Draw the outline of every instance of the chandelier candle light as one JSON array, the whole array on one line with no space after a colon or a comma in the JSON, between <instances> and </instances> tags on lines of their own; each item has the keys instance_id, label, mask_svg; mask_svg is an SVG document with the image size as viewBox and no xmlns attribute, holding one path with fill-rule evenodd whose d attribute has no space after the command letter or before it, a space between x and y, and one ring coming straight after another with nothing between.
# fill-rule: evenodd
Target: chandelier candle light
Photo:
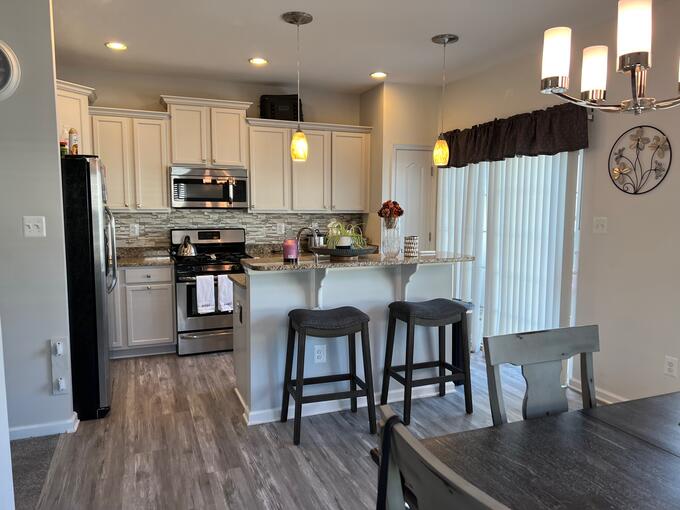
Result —
<instances>
[{"instance_id":1,"label":"chandelier candle light","mask_svg":"<svg viewBox=\"0 0 680 510\"><path fill-rule=\"evenodd\" d=\"M432 42L443 46L442 84L441 103L440 134L435 144L433 151L433 165L440 167L447 166L449 161L449 148L443 134L444 112L445 93L446 81L446 44L458 42L459 36L452 34L440 34L432 37Z\"/></svg>"},{"instance_id":2,"label":"chandelier candle light","mask_svg":"<svg viewBox=\"0 0 680 510\"><path fill-rule=\"evenodd\" d=\"M553 94L564 100L583 107L592 108L607 112L626 112L640 114L646 111L671 108L680 105L680 97L657 101L654 97L647 97L647 72L652 66L652 0L618 0L617 48L617 72L629 74L632 94L631 99L625 99L618 104L605 104L608 66L608 47L599 45L585 48L583 52L580 99L568 95L571 48L571 29L567 27L556 27L545 31L544 38L541 83L541 92L545 94ZM680 91L680 69L678 81Z\"/></svg>"},{"instance_id":3,"label":"chandelier candle light","mask_svg":"<svg viewBox=\"0 0 680 510\"><path fill-rule=\"evenodd\" d=\"M296 25L297 29L297 123L298 121L297 129L292 138L290 147L291 157L294 162L305 162L308 157L308 143L305 134L301 129L300 120L300 26L311 23L313 19L312 15L304 12L293 11L282 14L282 19L287 23Z\"/></svg>"}]
</instances>

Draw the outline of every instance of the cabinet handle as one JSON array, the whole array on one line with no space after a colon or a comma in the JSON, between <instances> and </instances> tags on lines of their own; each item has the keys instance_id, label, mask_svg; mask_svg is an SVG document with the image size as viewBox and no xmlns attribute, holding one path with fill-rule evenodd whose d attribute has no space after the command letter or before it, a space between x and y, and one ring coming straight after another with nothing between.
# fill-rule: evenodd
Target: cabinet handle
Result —
<instances>
[{"instance_id":1,"label":"cabinet handle","mask_svg":"<svg viewBox=\"0 0 680 510\"><path fill-rule=\"evenodd\" d=\"M136 205L137 208L141 208L142 206L142 204L138 202Z\"/></svg>"},{"instance_id":2,"label":"cabinet handle","mask_svg":"<svg viewBox=\"0 0 680 510\"><path fill-rule=\"evenodd\" d=\"M147 290L151 290L151 286L147 285L146 288Z\"/></svg>"},{"instance_id":3,"label":"cabinet handle","mask_svg":"<svg viewBox=\"0 0 680 510\"><path fill-rule=\"evenodd\" d=\"M146 274L145 277L147 278L151 278L151 275L150 274Z\"/></svg>"},{"instance_id":4,"label":"cabinet handle","mask_svg":"<svg viewBox=\"0 0 680 510\"><path fill-rule=\"evenodd\" d=\"M128 201L124 202L124 205L126 208L129 207L129 203L127 202Z\"/></svg>"}]
</instances>

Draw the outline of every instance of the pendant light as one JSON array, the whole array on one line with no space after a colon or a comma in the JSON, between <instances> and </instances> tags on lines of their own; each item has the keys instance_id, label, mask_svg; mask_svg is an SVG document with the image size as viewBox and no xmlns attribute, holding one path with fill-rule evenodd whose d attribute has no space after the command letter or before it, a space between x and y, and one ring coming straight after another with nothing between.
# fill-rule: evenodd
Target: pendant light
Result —
<instances>
[{"instance_id":1,"label":"pendant light","mask_svg":"<svg viewBox=\"0 0 680 510\"><path fill-rule=\"evenodd\" d=\"M444 110L445 100L446 74L446 44L458 42L459 36L452 34L440 34L432 37L432 42L443 46L442 84L441 101L440 133L433 150L433 165L440 167L447 166L449 161L449 148L443 133Z\"/></svg>"},{"instance_id":2,"label":"pendant light","mask_svg":"<svg viewBox=\"0 0 680 510\"><path fill-rule=\"evenodd\" d=\"M308 155L308 143L305 134L301 129L300 120L300 26L310 23L313 19L312 15L304 12L293 11L282 14L282 19L287 23L296 25L297 29L297 123L298 121L297 129L292 138L290 147L291 157L294 162L306 162Z\"/></svg>"}]
</instances>

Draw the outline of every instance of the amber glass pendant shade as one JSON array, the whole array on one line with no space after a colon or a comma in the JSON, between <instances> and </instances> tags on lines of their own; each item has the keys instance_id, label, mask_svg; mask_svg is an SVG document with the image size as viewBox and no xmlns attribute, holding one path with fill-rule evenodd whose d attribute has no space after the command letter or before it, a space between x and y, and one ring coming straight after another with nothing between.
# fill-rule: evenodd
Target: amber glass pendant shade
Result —
<instances>
[{"instance_id":1,"label":"amber glass pendant shade","mask_svg":"<svg viewBox=\"0 0 680 510\"><path fill-rule=\"evenodd\" d=\"M297 130L294 134L291 141L291 157L293 161L298 162L305 162L308 157L308 143L305 134L301 130Z\"/></svg>"},{"instance_id":2,"label":"amber glass pendant shade","mask_svg":"<svg viewBox=\"0 0 680 510\"><path fill-rule=\"evenodd\" d=\"M436 142L433 151L433 163L435 166L442 167L448 166L449 158L449 148L447 142L443 138L439 138Z\"/></svg>"}]
</instances>

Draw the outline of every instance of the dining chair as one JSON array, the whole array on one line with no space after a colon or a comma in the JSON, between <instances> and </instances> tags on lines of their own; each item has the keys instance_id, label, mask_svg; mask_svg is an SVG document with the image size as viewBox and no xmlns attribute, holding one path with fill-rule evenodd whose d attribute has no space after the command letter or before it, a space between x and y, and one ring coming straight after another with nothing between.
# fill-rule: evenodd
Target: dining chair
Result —
<instances>
[{"instance_id":1,"label":"dining chair","mask_svg":"<svg viewBox=\"0 0 680 510\"><path fill-rule=\"evenodd\" d=\"M521 366L526 385L522 409L522 418L527 419L553 415L568 411L568 402L566 396L566 390L561 383L562 361L580 353L581 381L583 408L596 408L596 403L593 370L593 352L599 352L599 334L597 325L591 325L486 337L484 343L491 412L494 426L508 422L503 399L500 365L508 363Z\"/></svg>"},{"instance_id":2,"label":"dining chair","mask_svg":"<svg viewBox=\"0 0 680 510\"><path fill-rule=\"evenodd\" d=\"M463 509L477 510L486 509L500 510L508 508L467 481L439 460L430 452L412 435L396 413L387 404L379 408L383 418L381 424L379 481L378 486L377 510L403 510L407 508L414 510Z\"/></svg>"}]
</instances>

